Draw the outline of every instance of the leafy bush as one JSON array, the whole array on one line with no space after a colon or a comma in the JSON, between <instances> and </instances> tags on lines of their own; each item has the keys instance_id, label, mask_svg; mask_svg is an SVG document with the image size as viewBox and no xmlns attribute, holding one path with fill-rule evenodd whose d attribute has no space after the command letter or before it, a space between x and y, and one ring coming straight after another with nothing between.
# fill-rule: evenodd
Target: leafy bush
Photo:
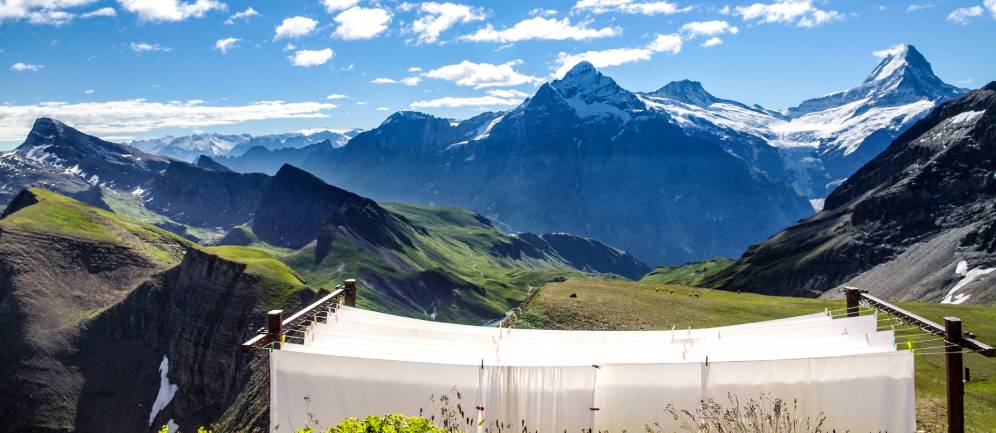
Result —
<instances>
[{"instance_id":1,"label":"leafy bush","mask_svg":"<svg viewBox=\"0 0 996 433\"><path fill-rule=\"evenodd\" d=\"M443 429L436 427L428 420L417 417L409 417L399 414L392 414L381 417L369 416L364 419L351 418L343 420L340 424L326 429L323 433L446 433ZM315 433L314 429L307 427L297 431L297 433Z\"/></svg>"}]
</instances>

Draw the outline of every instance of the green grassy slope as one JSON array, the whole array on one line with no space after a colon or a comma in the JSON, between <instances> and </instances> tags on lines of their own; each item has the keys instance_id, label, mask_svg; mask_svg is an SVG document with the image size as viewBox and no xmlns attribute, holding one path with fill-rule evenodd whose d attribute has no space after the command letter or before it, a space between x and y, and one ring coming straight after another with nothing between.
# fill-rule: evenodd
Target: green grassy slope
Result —
<instances>
[{"instance_id":1,"label":"green grassy slope","mask_svg":"<svg viewBox=\"0 0 996 433\"><path fill-rule=\"evenodd\" d=\"M166 227L192 237L202 243L211 243L224 236L224 232L217 229L199 228L182 224L148 209L141 203L141 198L133 194L103 187L101 198L114 213L133 220L157 226Z\"/></svg>"},{"instance_id":2,"label":"green grassy slope","mask_svg":"<svg viewBox=\"0 0 996 433\"><path fill-rule=\"evenodd\" d=\"M204 251L230 261L247 265L244 272L259 278L259 286L263 291L264 304L270 306L284 305L289 298L296 292L307 287L299 276L288 266L269 253L265 251L251 247L239 246L216 246L212 247L202 248Z\"/></svg>"},{"instance_id":3,"label":"green grassy slope","mask_svg":"<svg viewBox=\"0 0 996 433\"><path fill-rule=\"evenodd\" d=\"M705 261L689 263L677 266L660 266L656 268L641 279L642 282L662 284L673 284L698 287L701 287L704 280L712 277L735 263L735 260L724 258L716 258Z\"/></svg>"},{"instance_id":4,"label":"green grassy slope","mask_svg":"<svg viewBox=\"0 0 996 433\"><path fill-rule=\"evenodd\" d=\"M580 274L555 257L526 261L506 257L496 252L495 246L511 244L511 237L477 219L472 212L454 208L434 208L385 203L385 208L407 219L426 231L404 229L404 234L412 240L412 245L403 245L400 251L373 248L345 237L332 242L330 251L321 262L316 262L315 249L311 247L279 256L312 286L321 287L331 286L345 279L372 273L403 288L418 287L424 282L425 289L410 293L381 286L365 287L361 279L358 300L359 307L416 317L434 316L438 320L467 323L480 323L500 317L524 298L530 289L567 276ZM459 287L459 296L437 292L441 288L449 292L449 287ZM442 300L430 309L427 305L437 298Z\"/></svg>"},{"instance_id":5,"label":"green grassy slope","mask_svg":"<svg viewBox=\"0 0 996 433\"><path fill-rule=\"evenodd\" d=\"M843 301L767 296L642 282L581 278L572 278L564 282L546 284L517 313L511 325L524 328L624 330L642 330L721 326L786 317L845 307ZM971 370L972 380L966 386L966 414L967 432L991 433L996 425L996 360L973 354L965 354L965 363ZM929 354L916 357L917 418L919 430L936 433L945 431L944 355ZM965 330L974 332L980 340L991 343L996 342L996 308L990 305L947 305L913 302L899 305L939 323L946 315L963 318ZM913 347L926 347L937 343L920 343ZM917 331L906 331L899 334L913 334Z\"/></svg>"},{"instance_id":6,"label":"green grassy slope","mask_svg":"<svg viewBox=\"0 0 996 433\"><path fill-rule=\"evenodd\" d=\"M0 222L3 228L41 234L60 236L117 244L130 247L163 264L173 264L178 263L190 242L174 234L149 224L139 222L86 204L71 198L40 188L30 188L25 193L32 195L37 202L9 215Z\"/></svg>"}]
</instances>

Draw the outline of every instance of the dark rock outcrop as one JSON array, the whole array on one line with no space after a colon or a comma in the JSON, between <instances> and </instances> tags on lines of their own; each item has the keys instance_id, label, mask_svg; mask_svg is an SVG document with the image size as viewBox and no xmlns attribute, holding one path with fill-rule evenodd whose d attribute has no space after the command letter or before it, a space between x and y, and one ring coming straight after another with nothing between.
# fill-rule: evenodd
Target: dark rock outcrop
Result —
<instances>
[{"instance_id":1,"label":"dark rock outcrop","mask_svg":"<svg viewBox=\"0 0 996 433\"><path fill-rule=\"evenodd\" d=\"M205 155L200 155L195 161L194 165L199 167L222 172L232 172L232 170L216 161Z\"/></svg>"}]
</instances>

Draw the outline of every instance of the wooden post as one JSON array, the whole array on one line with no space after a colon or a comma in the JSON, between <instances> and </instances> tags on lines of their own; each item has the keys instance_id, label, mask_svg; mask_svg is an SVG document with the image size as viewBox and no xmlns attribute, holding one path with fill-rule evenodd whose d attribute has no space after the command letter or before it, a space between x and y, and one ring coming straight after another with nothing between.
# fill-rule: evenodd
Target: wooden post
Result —
<instances>
[{"instance_id":1,"label":"wooden post","mask_svg":"<svg viewBox=\"0 0 996 433\"><path fill-rule=\"evenodd\" d=\"M283 338L283 324L282 310L272 310L267 313L267 334L270 335L274 342L274 347L280 349Z\"/></svg>"},{"instance_id":2,"label":"wooden post","mask_svg":"<svg viewBox=\"0 0 996 433\"><path fill-rule=\"evenodd\" d=\"M963 357L961 344L963 336L961 319L954 317L945 317L945 329L947 337L945 341L946 348L947 398L947 411L948 433L964 433L964 406Z\"/></svg>"},{"instance_id":3,"label":"wooden post","mask_svg":"<svg viewBox=\"0 0 996 433\"><path fill-rule=\"evenodd\" d=\"M846 317L855 317L859 315L859 306L861 294L857 289L849 288L845 289L846 303Z\"/></svg>"},{"instance_id":4,"label":"wooden post","mask_svg":"<svg viewBox=\"0 0 996 433\"><path fill-rule=\"evenodd\" d=\"M355 307L356 301L356 279L346 279L344 282L344 294L343 298L344 305L351 307Z\"/></svg>"}]
</instances>

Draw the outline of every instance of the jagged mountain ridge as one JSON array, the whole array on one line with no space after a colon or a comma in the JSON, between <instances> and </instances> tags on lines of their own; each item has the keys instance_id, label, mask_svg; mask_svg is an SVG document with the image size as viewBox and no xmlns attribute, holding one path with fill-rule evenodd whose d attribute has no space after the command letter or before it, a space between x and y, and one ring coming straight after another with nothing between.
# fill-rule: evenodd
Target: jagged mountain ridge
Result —
<instances>
[{"instance_id":1,"label":"jagged mountain ridge","mask_svg":"<svg viewBox=\"0 0 996 433\"><path fill-rule=\"evenodd\" d=\"M563 79L542 85L534 96L509 113L490 113L462 122L404 111L390 116L379 127L356 136L348 145L303 159L302 167L330 182L378 199L471 208L513 229L538 232L579 232L596 240L603 237L650 262L689 261L703 256L736 255L747 245L810 213L810 205L789 188L777 151L756 138L739 134L735 144L710 134L689 133L665 113L648 107L641 96L627 91L585 62L569 71ZM238 171L247 169L234 158L220 161ZM703 220L716 221L717 227L702 225ZM619 224L619 215L625 215L628 224Z\"/></svg>"},{"instance_id":2,"label":"jagged mountain ridge","mask_svg":"<svg viewBox=\"0 0 996 433\"><path fill-rule=\"evenodd\" d=\"M242 155L250 149L257 147L270 150L295 149L326 141L336 147L341 147L362 130L354 129L350 130L322 130L253 136L248 134L195 134L177 137L169 136L144 140L135 140L128 144L147 152L191 162L201 155L207 155L213 157Z\"/></svg>"},{"instance_id":3,"label":"jagged mountain ridge","mask_svg":"<svg viewBox=\"0 0 996 433\"><path fill-rule=\"evenodd\" d=\"M509 112L487 114L487 122L472 134L469 123L408 112L392 115L378 127L360 135L343 148L317 148L286 153L270 152L227 158L220 162L239 171L274 172L282 161L292 162L336 184L378 199L461 206L475 209L515 230L576 232L617 244L651 263L678 263L720 256L737 256L744 247L773 233L774 226L791 222L810 213L782 190L785 185L817 210L828 192L935 105L963 91L940 81L921 54L906 44L886 55L864 83L850 90L811 100L783 113L716 97L691 80L674 81L653 92L631 93L587 63L581 62L561 79L540 86L534 95ZM681 229L670 231L649 225L642 227L653 241L628 233L601 215L603 204L579 192L612 183L624 191L641 191L653 177L688 176L665 170L694 143L726 154L715 159L737 158L740 183L760 196L755 204L739 208L741 217L750 221L758 208L772 225L750 223L732 230L743 234L725 241L698 232L702 219L731 218L734 205L723 205L721 197L744 195L743 186L722 192L703 179L701 193L714 197L724 216L710 215L699 205L678 204L674 212L687 216L655 217ZM640 196L649 208L699 192ZM638 158L672 156L660 166L634 170L626 159L639 166ZM646 125L655 123L675 125L675 132L656 135ZM609 167L607 160L591 159L601 148L621 166ZM521 203L542 207L544 211L524 209ZM642 144L619 144L623 136ZM629 204L613 202L608 207L626 208ZM610 176L611 168L628 167ZM700 163L687 159L684 168Z\"/></svg>"},{"instance_id":4,"label":"jagged mountain ridge","mask_svg":"<svg viewBox=\"0 0 996 433\"><path fill-rule=\"evenodd\" d=\"M989 303L996 300L996 242L996 177L996 81L955 100L947 101L906 131L883 152L838 187L827 199L825 210L748 249L738 262L708 283L728 289L816 297L843 283L862 287L886 298L961 303Z\"/></svg>"}]
</instances>

